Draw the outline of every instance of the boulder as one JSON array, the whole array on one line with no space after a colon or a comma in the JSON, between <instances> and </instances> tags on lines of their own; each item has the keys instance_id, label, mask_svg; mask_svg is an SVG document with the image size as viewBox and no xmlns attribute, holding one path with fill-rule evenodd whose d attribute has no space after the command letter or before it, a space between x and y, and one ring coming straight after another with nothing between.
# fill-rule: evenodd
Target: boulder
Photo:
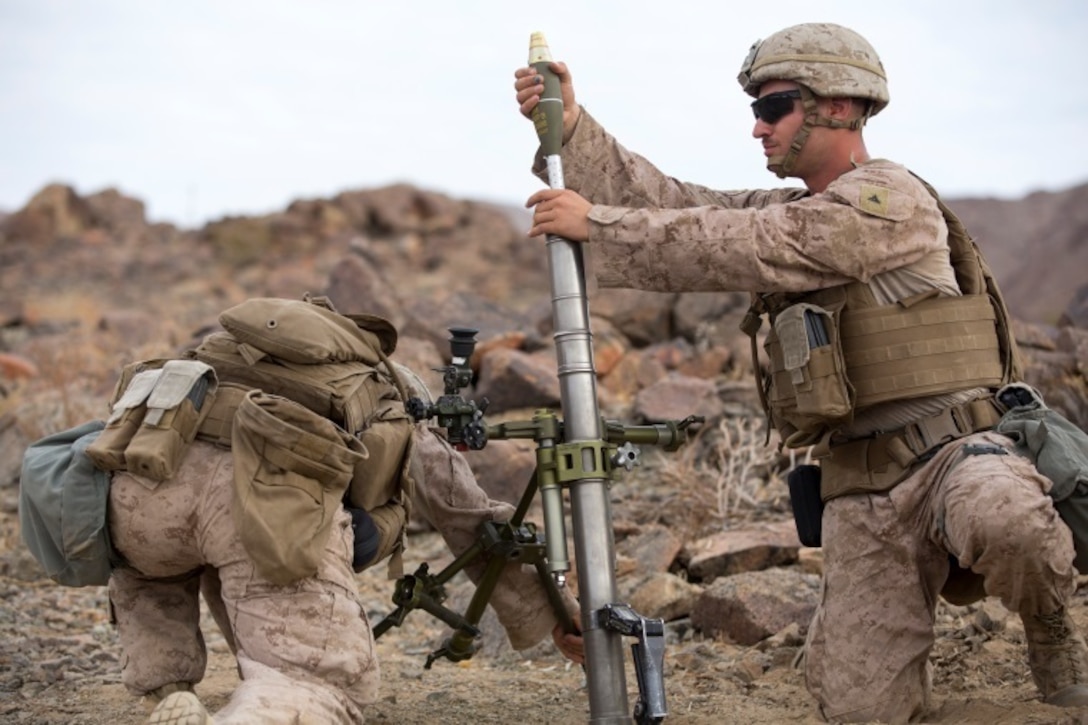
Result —
<instances>
[{"instance_id":1,"label":"boulder","mask_svg":"<svg viewBox=\"0 0 1088 725\"><path fill-rule=\"evenodd\" d=\"M719 577L745 572L760 570L796 562L801 546L792 519L764 524L750 524L699 539L686 545L680 555L680 560L692 581L711 581Z\"/></svg>"},{"instance_id":2,"label":"boulder","mask_svg":"<svg viewBox=\"0 0 1088 725\"><path fill-rule=\"evenodd\" d=\"M819 602L820 578L791 569L774 568L756 572L746 572L719 579L705 589L696 601L691 617L693 626L704 634L745 646L751 646L794 624L805 631Z\"/></svg>"}]
</instances>

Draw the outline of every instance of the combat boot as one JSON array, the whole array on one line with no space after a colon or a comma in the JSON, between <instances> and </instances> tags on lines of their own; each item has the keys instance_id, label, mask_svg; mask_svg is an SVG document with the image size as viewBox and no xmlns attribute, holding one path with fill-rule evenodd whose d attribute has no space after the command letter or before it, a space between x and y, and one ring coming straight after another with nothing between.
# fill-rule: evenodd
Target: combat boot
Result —
<instances>
[{"instance_id":1,"label":"combat boot","mask_svg":"<svg viewBox=\"0 0 1088 725\"><path fill-rule=\"evenodd\" d=\"M1088 706L1088 647L1064 608L1047 615L1027 615L1022 617L1027 641L1029 664L1033 679L1046 703L1062 707Z\"/></svg>"},{"instance_id":2,"label":"combat boot","mask_svg":"<svg viewBox=\"0 0 1088 725\"><path fill-rule=\"evenodd\" d=\"M148 725L213 725L213 720L197 697L192 691L180 690L167 695L155 708L148 719Z\"/></svg>"}]
</instances>

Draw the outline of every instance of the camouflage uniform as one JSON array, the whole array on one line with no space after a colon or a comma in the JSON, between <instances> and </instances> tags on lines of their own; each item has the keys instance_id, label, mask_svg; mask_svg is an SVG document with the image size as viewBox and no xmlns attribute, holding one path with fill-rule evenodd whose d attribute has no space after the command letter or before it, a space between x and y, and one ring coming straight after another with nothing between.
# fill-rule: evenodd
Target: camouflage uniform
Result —
<instances>
[{"instance_id":1,"label":"camouflage uniform","mask_svg":"<svg viewBox=\"0 0 1088 725\"><path fill-rule=\"evenodd\" d=\"M825 565L823 596L808 635L805 679L827 719L902 721L922 713L929 698L928 654L934 640L934 611L938 595L950 583L950 571L983 582L984 590L1027 619L1062 610L1075 586L1072 539L1046 494L1051 484L1024 459L1000 453L1011 443L998 434L982 433L959 439L887 493L845 495L828 502L823 518ZM905 168L885 160L868 161L836 179L820 194L801 189L715 191L669 178L641 157L627 151L584 110L561 155L566 186L589 200L587 259L599 285L669 292L712 291L807 292L858 281L868 284L882 305L934 288L947 295L960 295L949 260L948 229L933 197ZM849 438L896 428L978 394L978 390L879 405L863 411L845 432ZM865 204L862 187L887 190L887 203L877 208ZM989 444L996 450L988 455L963 455L966 444ZM543 178L543 160L538 157L533 171Z\"/></svg>"},{"instance_id":2,"label":"camouflage uniform","mask_svg":"<svg viewBox=\"0 0 1088 725\"><path fill-rule=\"evenodd\" d=\"M175 477L159 484L121 471L113 475L109 514L113 543L128 565L115 570L108 587L123 650L122 681L135 694L166 694L174 683L195 684L202 679L207 659L199 623L199 592L203 589L206 601L236 655L242 681L226 706L215 715L215 723L362 723L364 707L378 696L379 671L371 629L358 595L351 566L353 538L349 514L339 513L316 576L281 587L259 577L239 538L232 516L233 474L231 452L197 440L190 447ZM508 519L514 510L507 504L490 500L478 486L465 459L431 430L420 424L415 431L415 461L423 476L416 501L456 553L465 550L475 540L477 526L486 519ZM534 569L508 567L491 601L515 649L537 644L556 623Z\"/></svg>"}]
</instances>

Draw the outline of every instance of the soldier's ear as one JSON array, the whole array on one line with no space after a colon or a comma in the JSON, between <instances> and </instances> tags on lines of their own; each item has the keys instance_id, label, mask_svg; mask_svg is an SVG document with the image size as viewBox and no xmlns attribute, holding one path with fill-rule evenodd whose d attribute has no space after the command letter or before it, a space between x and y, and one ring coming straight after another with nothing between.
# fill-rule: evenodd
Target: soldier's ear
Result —
<instances>
[{"instance_id":1,"label":"soldier's ear","mask_svg":"<svg viewBox=\"0 0 1088 725\"><path fill-rule=\"evenodd\" d=\"M825 112L828 118L846 121L853 120L858 114L858 110L855 105L854 99L847 97L831 97L826 99Z\"/></svg>"}]
</instances>

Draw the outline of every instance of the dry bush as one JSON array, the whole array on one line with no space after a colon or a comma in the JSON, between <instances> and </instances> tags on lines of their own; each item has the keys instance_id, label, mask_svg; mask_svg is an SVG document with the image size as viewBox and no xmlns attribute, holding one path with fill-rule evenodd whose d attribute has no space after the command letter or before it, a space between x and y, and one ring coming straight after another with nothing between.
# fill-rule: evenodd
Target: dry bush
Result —
<instances>
[{"instance_id":1,"label":"dry bush","mask_svg":"<svg viewBox=\"0 0 1088 725\"><path fill-rule=\"evenodd\" d=\"M754 414L747 416L726 416L709 422L679 451L655 456L653 462L654 472L661 482L674 491L685 509L692 513L702 512L703 526L719 530L737 522L755 520L788 511L788 491L785 480L788 469L797 462L794 456L784 456L779 453L776 433L767 442L766 423L762 416Z\"/></svg>"}]
</instances>

